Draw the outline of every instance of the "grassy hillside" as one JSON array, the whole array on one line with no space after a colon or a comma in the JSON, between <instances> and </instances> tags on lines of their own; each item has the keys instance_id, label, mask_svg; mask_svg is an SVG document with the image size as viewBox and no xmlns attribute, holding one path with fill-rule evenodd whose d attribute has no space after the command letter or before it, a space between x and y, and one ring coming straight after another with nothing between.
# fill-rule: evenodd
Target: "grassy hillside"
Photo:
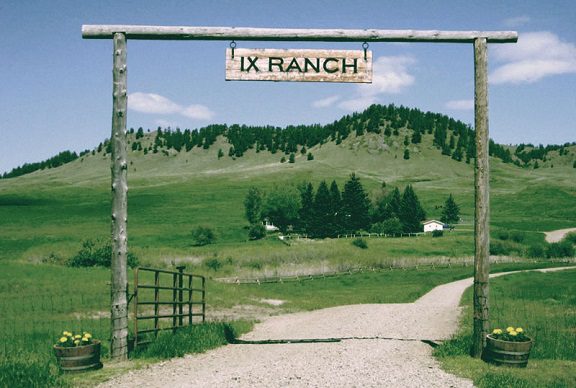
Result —
<instances>
[{"instance_id":1,"label":"grassy hillside","mask_svg":"<svg viewBox=\"0 0 576 388\"><path fill-rule=\"evenodd\" d=\"M429 218L438 218L446 198L451 192L461 208L464 221L455 234L435 248L423 239L415 246L400 240L383 240L371 243L372 248L360 253L348 248L349 242L337 241L327 250L314 248L317 259L327 258L342 262L349 259L377 262L384 257L427 256L466 256L472 254L473 186L473 166L462 161L458 162L442 154L433 142L433 134L423 133L421 143L404 145L402 140L413 132L403 127L395 137L368 132L360 137L353 133L339 144L331 141L310 148L314 161L297 151L295 163L279 163L285 153L248 150L240 157L228 157L229 145L221 135L209 149L195 147L189 152L163 148L159 153L129 151L129 248L147 263L181 258L196 264L207 257L247 261L260 257L272 262L279 257L291 257L295 261L306 261L310 256L310 246L295 245L287 247L276 240L247 242L247 222L244 217L243 199L249 187L255 185L266 191L276 185L295 185L305 179L314 183L335 178L341 188L352 172L356 173L373 199L386 190L412 184ZM60 261L76 252L85 238L108 238L110 227L110 159L103 149L99 152L89 153L63 166L0 181L0 259L33 261L46 260ZM491 223L494 230L523 230L529 240L543 241L542 231L576 226L576 170L568 163L534 169L523 168L491 158ZM190 232L197 225L212 226L218 237L217 244L199 248L191 246ZM155 135L152 131L139 140L145 148L153 144ZM575 152L569 146L563 153L564 157ZM405 160L402 155L407 147L411 159ZM130 134L128 149L135 140L135 134ZM225 156L218 158L218 149L224 150Z\"/></svg>"}]
</instances>

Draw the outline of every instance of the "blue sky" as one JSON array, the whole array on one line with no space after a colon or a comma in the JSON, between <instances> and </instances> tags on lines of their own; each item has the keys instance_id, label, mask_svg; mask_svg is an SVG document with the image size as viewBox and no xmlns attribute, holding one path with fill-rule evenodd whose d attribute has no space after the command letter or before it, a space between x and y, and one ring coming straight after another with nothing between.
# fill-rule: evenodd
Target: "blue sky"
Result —
<instances>
[{"instance_id":1,"label":"blue sky","mask_svg":"<svg viewBox=\"0 0 576 388\"><path fill-rule=\"evenodd\" d=\"M380 1L372 0L338 1L309 0L273 1L145 1L52 1L0 0L0 174L26 162L40 161L67 149L78 151L95 146L110 135L112 95L112 42L108 40L82 40L81 24L124 24L299 28L490 30L514 30L519 32L519 44L492 44L489 49L489 70L490 136L500 143L560 143L576 141L576 3L572 1ZM128 40L128 84L129 100L128 127L155 128L159 125L184 128L196 128L212 123L273 124L326 123L373 103L393 103L447 114L468 123L473 123L473 52L471 44L374 43L370 45L374 58L374 81L372 85L303 83L229 82L224 81L226 42L170 41L132 41ZM314 48L361 49L361 43L238 42L238 48Z\"/></svg>"}]
</instances>

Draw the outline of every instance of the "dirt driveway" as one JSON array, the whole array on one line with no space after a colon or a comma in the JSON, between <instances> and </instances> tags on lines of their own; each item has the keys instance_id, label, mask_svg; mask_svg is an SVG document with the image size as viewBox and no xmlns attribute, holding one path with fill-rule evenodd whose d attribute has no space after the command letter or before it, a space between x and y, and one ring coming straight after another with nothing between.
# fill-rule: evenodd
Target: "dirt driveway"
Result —
<instances>
[{"instance_id":1,"label":"dirt driveway","mask_svg":"<svg viewBox=\"0 0 576 388\"><path fill-rule=\"evenodd\" d=\"M470 278L437 287L413 303L399 304L372 304L341 306L314 311L271 317L256 325L253 331L241 338L246 341L305 339L333 339L334 342L263 344L240 344L228 345L203 354L187 356L153 365L145 369L133 371L108 382L101 387L284 387L288 386L307 387L473 387L472 381L445 373L431 355L432 347L425 342L447 339L456 331L459 313L459 301L464 290L473 284Z\"/></svg>"}]
</instances>

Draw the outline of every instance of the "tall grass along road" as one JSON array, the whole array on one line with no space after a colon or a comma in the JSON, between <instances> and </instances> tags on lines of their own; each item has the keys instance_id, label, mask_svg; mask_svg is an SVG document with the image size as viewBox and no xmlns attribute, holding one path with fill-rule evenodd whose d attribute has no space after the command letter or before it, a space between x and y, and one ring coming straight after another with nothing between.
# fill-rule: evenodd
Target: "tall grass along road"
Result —
<instances>
[{"instance_id":1,"label":"tall grass along road","mask_svg":"<svg viewBox=\"0 0 576 388\"><path fill-rule=\"evenodd\" d=\"M144 370L130 372L123 376L106 383L104 387L223 386L367 386L444 387L448 386L473 387L472 381L451 375L441 370L438 363L431 356L432 348L424 342L447 339L456 331L459 312L459 302L463 291L473 283L471 278L437 287L414 303L396 304L369 304L335 307L315 311L272 317L257 325L254 330L241 338L246 343L226 346L204 354L175 359ZM292 339L334 339L336 342L258 344L249 342Z\"/></svg>"}]
</instances>

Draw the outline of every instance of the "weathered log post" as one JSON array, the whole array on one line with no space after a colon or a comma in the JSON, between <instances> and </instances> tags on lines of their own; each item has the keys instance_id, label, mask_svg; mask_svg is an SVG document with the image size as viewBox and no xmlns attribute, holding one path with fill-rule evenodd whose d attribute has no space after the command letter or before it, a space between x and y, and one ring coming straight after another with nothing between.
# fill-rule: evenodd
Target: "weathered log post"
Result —
<instances>
[{"instance_id":1,"label":"weathered log post","mask_svg":"<svg viewBox=\"0 0 576 388\"><path fill-rule=\"evenodd\" d=\"M128 350L127 344L128 334L128 309L127 252L127 176L126 132L127 94L126 37L124 33L115 33L113 37L113 110L111 139L112 211L112 251L111 274L111 355L113 359L120 360L127 358Z\"/></svg>"},{"instance_id":2,"label":"weathered log post","mask_svg":"<svg viewBox=\"0 0 576 388\"><path fill-rule=\"evenodd\" d=\"M475 132L476 136L475 181L475 223L474 227L475 257L474 264L473 331L472 357L480 357L484 347L489 327L488 283L489 279L489 160L488 113L487 44L487 38L478 38L474 40L475 100Z\"/></svg>"}]
</instances>

